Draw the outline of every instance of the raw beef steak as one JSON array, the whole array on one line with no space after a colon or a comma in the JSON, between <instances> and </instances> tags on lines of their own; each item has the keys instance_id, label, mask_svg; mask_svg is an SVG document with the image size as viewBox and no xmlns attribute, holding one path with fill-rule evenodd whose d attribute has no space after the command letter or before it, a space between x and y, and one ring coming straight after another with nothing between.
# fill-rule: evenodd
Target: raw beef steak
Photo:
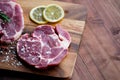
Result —
<instances>
[{"instance_id":1,"label":"raw beef steak","mask_svg":"<svg viewBox=\"0 0 120 80\"><path fill-rule=\"evenodd\" d=\"M49 66L56 65L60 63L67 54L67 51L69 46L71 42L71 38L68 32L64 30L58 25L54 28L52 27L54 26L46 25L41 25L43 26L38 26L34 31L32 34L32 35L27 34L27 33L21 36L22 37L18 40L17 47L17 52L19 57L29 64L35 66L35 68L39 68L39 69L48 67Z\"/></svg>"},{"instance_id":2,"label":"raw beef steak","mask_svg":"<svg viewBox=\"0 0 120 80\"><path fill-rule=\"evenodd\" d=\"M24 26L24 24L23 11L21 7L21 6L12 0L0 0L0 41L3 42L11 42L19 38L23 30ZM7 22L3 22L2 18L3 18L1 15L1 13L7 15L8 18L9 16L10 21L6 23Z\"/></svg>"}]
</instances>

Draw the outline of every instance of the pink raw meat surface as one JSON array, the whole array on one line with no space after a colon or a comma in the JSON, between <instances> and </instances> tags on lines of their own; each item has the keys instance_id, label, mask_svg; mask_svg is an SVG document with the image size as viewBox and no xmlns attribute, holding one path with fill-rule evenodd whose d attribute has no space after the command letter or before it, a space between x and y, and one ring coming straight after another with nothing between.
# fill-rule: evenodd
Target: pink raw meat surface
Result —
<instances>
[{"instance_id":1,"label":"pink raw meat surface","mask_svg":"<svg viewBox=\"0 0 120 80\"><path fill-rule=\"evenodd\" d=\"M34 66L35 68L39 68L39 69L43 68L47 68L49 66L58 65L63 59L67 54L68 48L71 42L71 38L68 32L62 29L61 26L57 25L54 29L53 26L49 25L41 25L43 26L38 26L34 31L32 34L32 35L27 34L27 33L21 36L22 37L18 40L17 47L18 56L23 60L29 64Z\"/></svg>"},{"instance_id":2,"label":"pink raw meat surface","mask_svg":"<svg viewBox=\"0 0 120 80\"><path fill-rule=\"evenodd\" d=\"M6 23L3 23L1 17L0 20L0 41L5 42L12 42L20 37L21 34L24 28L24 24L23 11L20 5L13 1L16 1L14 0L0 0L0 11L1 11L7 15L10 19L10 22Z\"/></svg>"}]
</instances>

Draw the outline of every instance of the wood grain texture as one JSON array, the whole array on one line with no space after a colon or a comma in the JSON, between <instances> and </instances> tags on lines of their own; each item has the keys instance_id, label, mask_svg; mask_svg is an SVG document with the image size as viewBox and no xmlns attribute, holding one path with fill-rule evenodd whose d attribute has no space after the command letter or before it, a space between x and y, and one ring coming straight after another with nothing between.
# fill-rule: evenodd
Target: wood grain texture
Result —
<instances>
[{"instance_id":1,"label":"wood grain texture","mask_svg":"<svg viewBox=\"0 0 120 80\"><path fill-rule=\"evenodd\" d=\"M21 2L23 6L21 7L26 8L27 13L29 10L30 12L30 8L31 9L34 7L41 5L43 5L43 1L45 6L46 5L47 5L51 3L52 4L56 4L60 5L64 8L65 14L65 18L73 19L78 20L85 21L86 19L87 12L86 8L82 5L74 4L70 3L66 5L66 4L67 3L63 2L58 1L60 2L56 1L50 1L46 0L42 1L38 0L31 2L30 3L29 0L25 1L22 1L18 0L17 2L21 4ZM26 5L28 4L29 1L29 4L30 5Z\"/></svg>"},{"instance_id":2,"label":"wood grain texture","mask_svg":"<svg viewBox=\"0 0 120 80\"><path fill-rule=\"evenodd\" d=\"M78 68L82 73L75 72L73 78L72 76L72 80L110 80L120 80L120 75L119 77L120 71L120 34L119 36L120 28L120 1L118 0L61 0L63 1L75 3L82 4L87 7L88 13L86 27L82 40L79 53L79 57L77 59L75 71L77 71ZM85 77L77 76L77 79L75 74L80 75L82 74ZM81 63L81 67L79 61L80 60L84 61L82 62ZM83 70L86 69L87 71ZM82 67L84 66L85 68ZM82 69L79 69L80 68Z\"/></svg>"},{"instance_id":3,"label":"wood grain texture","mask_svg":"<svg viewBox=\"0 0 120 80\"><path fill-rule=\"evenodd\" d=\"M51 24L52 25L60 24L62 27L63 28L68 31L70 34L72 39L71 45L69 46L69 49L68 49L68 54L59 65L52 68L46 69L46 70L38 70L38 69L35 69L23 63L21 66L14 66L14 65L12 65L15 62L17 61L13 59L12 61L9 61L7 62L7 61L4 61L4 59L3 58L5 57L6 58L5 60L8 58L6 56L8 56L7 54L4 56L3 55L0 56L0 69L4 69L4 70L19 71L19 72L32 73L32 74L44 75L45 76L59 77L59 78L70 78L72 75L74 69L74 66L76 61L76 58L77 58L77 53L78 53L79 46L84 29L85 26L85 21L84 20L86 19L86 16L85 17L86 13L82 13L82 12L86 12L86 9L83 6L80 6L76 4L72 4L70 3L69 5L68 3L58 2L58 1L50 1L48 2L48 1L39 1L39 0L36 0L36 2L34 2L34 0L33 1L31 0L31 2L29 0L26 0L24 1L23 0L21 1L21 0L16 1L22 6L23 9L23 13L24 13L24 23L25 23L25 28L24 30L23 33L30 33L33 32L34 29L36 26L39 26L31 21L29 18L29 13L31 9L36 6L43 4L42 5L52 4L53 2L54 4L58 4L64 8L65 11L67 11L65 18L67 18L68 17L68 15L72 15L73 13L72 13L73 11L70 10L69 9L77 9L77 11L75 10L74 11L76 11L76 12L74 12L74 14L77 14L78 13L78 11L81 11L81 14L80 15L77 15L81 17L80 19L81 19L81 21L78 21L78 20L64 19L61 21L59 22L54 24ZM16 58L18 62L19 59ZM26 4L29 4L29 5L26 5ZM11 56L11 54L8 55ZM74 18L76 18L76 16ZM2 45L0 45L2 47ZM80 10L83 10L83 11ZM79 8L78 7L79 7ZM77 8L78 8L78 9ZM85 10L84 9L85 9ZM79 12L80 13L80 12ZM72 14L71 13L72 13ZM80 15L81 15L81 16ZM72 16L71 16L72 17ZM49 23L50 24L50 23ZM11 52L12 53L12 52ZM10 57L11 58L11 57ZM13 57L12 57L13 58ZM10 60L11 60L11 59Z\"/></svg>"},{"instance_id":4,"label":"wood grain texture","mask_svg":"<svg viewBox=\"0 0 120 80\"><path fill-rule=\"evenodd\" d=\"M72 77L70 80L120 80L120 75L119 77L120 71L120 0L60 0L58 1L63 1L65 2L81 4L87 7L88 13L86 26L82 40L79 51L79 56L78 54L77 59L74 72ZM7 76L5 76L4 79L6 80L8 79L15 80L19 79L24 80L24 78L20 78L20 77L15 78L14 75L12 78ZM59 80L54 78L50 79L45 78L45 80ZM64 79L60 79L60 80L64 80ZM65 79L65 80L69 80L68 79ZM72 16L71 14L70 17ZM75 19L74 16L73 18ZM33 80L35 79L30 79ZM80 16L76 16L78 17ZM79 18L75 18L77 19ZM39 79L41 79L40 77ZM27 80L29 80L28 78ZM74 12L73 13L74 15Z\"/></svg>"}]
</instances>

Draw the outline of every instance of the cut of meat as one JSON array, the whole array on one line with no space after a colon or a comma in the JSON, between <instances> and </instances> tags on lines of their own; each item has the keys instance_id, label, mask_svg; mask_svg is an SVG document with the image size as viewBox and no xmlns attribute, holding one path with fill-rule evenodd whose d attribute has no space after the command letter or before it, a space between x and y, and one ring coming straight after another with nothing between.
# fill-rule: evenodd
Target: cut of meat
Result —
<instances>
[{"instance_id":1,"label":"cut of meat","mask_svg":"<svg viewBox=\"0 0 120 80\"><path fill-rule=\"evenodd\" d=\"M7 15L10 19L10 22L6 23L3 23L2 19L0 17L0 41L5 42L11 42L19 38L24 28L24 24L23 11L20 5L13 1L16 1L14 0L0 0L0 11Z\"/></svg>"},{"instance_id":2,"label":"cut of meat","mask_svg":"<svg viewBox=\"0 0 120 80\"><path fill-rule=\"evenodd\" d=\"M71 42L71 38L68 32L64 30L58 25L54 28L52 27L54 26L46 25L41 25L43 26L38 26L34 31L31 36L26 33L27 34L22 35L20 39L18 40L17 47L17 52L19 57L29 64L34 66L35 68L39 68L39 69L43 68L47 68L49 66L58 65L63 59L67 54L67 51L69 46Z\"/></svg>"}]
</instances>

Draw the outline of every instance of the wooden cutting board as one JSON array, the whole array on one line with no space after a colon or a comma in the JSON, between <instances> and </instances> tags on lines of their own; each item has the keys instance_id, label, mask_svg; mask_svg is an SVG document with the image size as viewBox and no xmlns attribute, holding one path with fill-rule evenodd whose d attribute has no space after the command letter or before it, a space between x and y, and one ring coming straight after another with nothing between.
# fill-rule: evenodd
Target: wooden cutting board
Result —
<instances>
[{"instance_id":1,"label":"wooden cutting board","mask_svg":"<svg viewBox=\"0 0 120 80\"><path fill-rule=\"evenodd\" d=\"M25 24L25 28L23 32L23 34L27 32L32 32L37 25L38 27L38 25L32 22L29 18L29 13L32 8L39 5L45 5L50 4L52 3L57 4L63 7L65 11L65 17L61 22L55 23L58 24L60 24L62 27L63 28L69 32L72 38L72 41L68 51L68 54L58 66L52 67L48 69L44 70L40 70L32 68L31 66L27 65L23 62L21 62L19 58L15 55L17 54L15 50L16 50L16 46L13 42L13 44L0 44L0 69L2 69L16 71L28 73L36 74L40 75L56 77L65 78L70 78L72 75L74 68L76 60L79 47L79 46L84 29L85 26L86 10L83 6L75 4L59 2L57 1L43 1L45 2L38 0L18 0L17 2L22 6L24 13ZM75 20L71 20L70 17L71 18L75 18L77 15L81 15L81 21ZM66 18L70 18L67 20ZM55 24L51 24L51 25L55 25Z\"/></svg>"}]
</instances>

